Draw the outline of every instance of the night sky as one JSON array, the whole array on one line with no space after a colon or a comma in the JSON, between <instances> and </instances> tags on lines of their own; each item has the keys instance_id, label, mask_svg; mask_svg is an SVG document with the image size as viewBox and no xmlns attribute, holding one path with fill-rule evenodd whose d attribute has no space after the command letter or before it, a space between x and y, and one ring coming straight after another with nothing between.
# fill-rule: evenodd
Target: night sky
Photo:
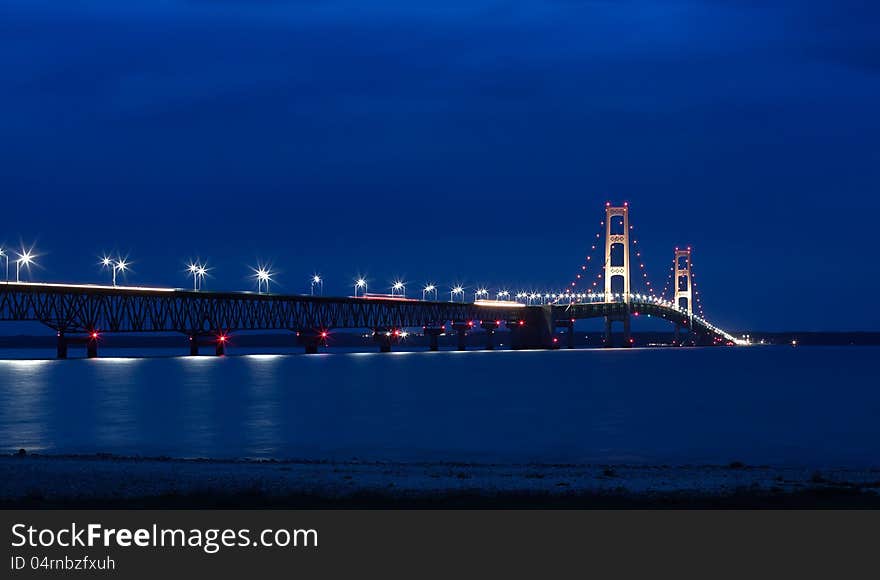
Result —
<instances>
[{"instance_id":1,"label":"night sky","mask_svg":"<svg viewBox=\"0 0 880 580\"><path fill-rule=\"evenodd\" d=\"M185 262L199 255L213 267L208 289L252 289L248 267L263 259L275 265L278 292L308 292L308 277L317 270L326 278L325 294L351 294L350 281L361 272L370 280L370 291L385 291L397 276L408 282L410 295L425 281L438 282L447 297L450 282L516 289L564 288L579 269L602 220L605 201L627 202L652 283L663 287L676 245L690 245L708 319L731 329L880 329L880 309L862 301L880 285L876 248L880 175L880 11L868 2L654 1L363 1L2 0L0 7L0 240L13 247L36 244L40 265L30 279L91 282L109 280L96 264L102 251L121 251L135 262L128 283L186 286Z\"/></svg>"}]
</instances>

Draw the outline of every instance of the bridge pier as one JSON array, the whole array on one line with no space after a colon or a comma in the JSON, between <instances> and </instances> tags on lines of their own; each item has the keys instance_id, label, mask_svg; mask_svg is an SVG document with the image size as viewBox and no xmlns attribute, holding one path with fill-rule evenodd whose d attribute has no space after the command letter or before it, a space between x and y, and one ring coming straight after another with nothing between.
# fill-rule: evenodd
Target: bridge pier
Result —
<instances>
[{"instance_id":1,"label":"bridge pier","mask_svg":"<svg viewBox=\"0 0 880 580\"><path fill-rule=\"evenodd\" d=\"M379 345L379 352L384 353L388 353L392 351L392 345L396 343L399 337L400 333L399 329L381 328L374 329L373 337L374 341Z\"/></svg>"},{"instance_id":2,"label":"bridge pier","mask_svg":"<svg viewBox=\"0 0 880 580\"><path fill-rule=\"evenodd\" d=\"M305 354L317 354L321 346L326 346L326 340L328 336L328 332L325 330L318 330L311 329L307 330L302 330L297 332L298 343L304 347Z\"/></svg>"},{"instance_id":3,"label":"bridge pier","mask_svg":"<svg viewBox=\"0 0 880 580\"><path fill-rule=\"evenodd\" d=\"M57 358L62 360L68 358L68 340L63 332L57 332Z\"/></svg>"},{"instance_id":4,"label":"bridge pier","mask_svg":"<svg viewBox=\"0 0 880 580\"><path fill-rule=\"evenodd\" d=\"M199 342L198 335L194 334L188 335L189 345L189 356L197 356L199 353Z\"/></svg>"},{"instance_id":5,"label":"bridge pier","mask_svg":"<svg viewBox=\"0 0 880 580\"><path fill-rule=\"evenodd\" d=\"M457 339L457 350L462 351L466 350L466 341L467 331L471 329L473 325L473 322L453 321L452 326L456 333Z\"/></svg>"},{"instance_id":6,"label":"bridge pier","mask_svg":"<svg viewBox=\"0 0 880 580\"><path fill-rule=\"evenodd\" d=\"M225 356L226 352L226 347L227 337L226 335L222 335L217 338L215 348L215 356Z\"/></svg>"},{"instance_id":7,"label":"bridge pier","mask_svg":"<svg viewBox=\"0 0 880 580\"><path fill-rule=\"evenodd\" d=\"M555 321L554 326L557 328L566 328L566 346L569 350L574 348L574 327L575 319L571 318L566 320L559 320Z\"/></svg>"},{"instance_id":8,"label":"bridge pier","mask_svg":"<svg viewBox=\"0 0 880 580\"><path fill-rule=\"evenodd\" d=\"M96 332L91 332L89 335L86 346L87 354L87 358L98 358L98 336Z\"/></svg>"},{"instance_id":9,"label":"bridge pier","mask_svg":"<svg viewBox=\"0 0 880 580\"><path fill-rule=\"evenodd\" d=\"M605 315L604 347L609 348L613 346L613 342L612 325L614 321L619 321L623 323L623 335L624 341L622 346L626 348L631 347L633 342L631 335L631 318L627 309L623 314Z\"/></svg>"},{"instance_id":10,"label":"bridge pier","mask_svg":"<svg viewBox=\"0 0 880 580\"><path fill-rule=\"evenodd\" d=\"M439 351L439 336L445 332L445 326L426 326L424 329L424 334L429 337L429 351Z\"/></svg>"},{"instance_id":11,"label":"bridge pier","mask_svg":"<svg viewBox=\"0 0 880 580\"><path fill-rule=\"evenodd\" d=\"M516 350L535 349L548 349L553 347L553 306L545 306L522 309L523 317L512 325L513 331L511 336L512 348ZM511 327L510 321L507 327Z\"/></svg>"},{"instance_id":12,"label":"bridge pier","mask_svg":"<svg viewBox=\"0 0 880 580\"><path fill-rule=\"evenodd\" d=\"M496 331L500 325L498 321L481 321L480 325L484 330L486 334L486 350L494 350L495 347L494 342L494 336Z\"/></svg>"}]
</instances>

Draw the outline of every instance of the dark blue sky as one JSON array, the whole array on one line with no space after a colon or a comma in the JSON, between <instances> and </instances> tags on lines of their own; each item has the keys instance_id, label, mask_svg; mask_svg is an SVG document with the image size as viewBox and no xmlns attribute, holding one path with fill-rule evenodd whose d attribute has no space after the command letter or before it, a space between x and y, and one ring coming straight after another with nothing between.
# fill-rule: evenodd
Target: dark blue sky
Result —
<instances>
[{"instance_id":1,"label":"dark blue sky","mask_svg":"<svg viewBox=\"0 0 880 580\"><path fill-rule=\"evenodd\" d=\"M872 294L880 282L876 258L880 172L880 40L877 10L867 2L631 1L431 2L285 1L88 1L4 0L0 5L0 241L36 243L42 268L35 279L100 281L96 258L103 250L120 249L136 261L131 283L187 285L182 266L189 256L208 257L215 271L209 289L250 288L247 266L259 258L274 262L281 291L302 292L316 269L327 278L326 293L343 294L356 273L366 273L377 292L399 275L411 283L564 287L582 262L607 200L629 201L650 276L662 287L675 245L691 244L708 317L724 327L767 329L880 329L880 310L860 305L845 313L822 305Z\"/></svg>"}]
</instances>

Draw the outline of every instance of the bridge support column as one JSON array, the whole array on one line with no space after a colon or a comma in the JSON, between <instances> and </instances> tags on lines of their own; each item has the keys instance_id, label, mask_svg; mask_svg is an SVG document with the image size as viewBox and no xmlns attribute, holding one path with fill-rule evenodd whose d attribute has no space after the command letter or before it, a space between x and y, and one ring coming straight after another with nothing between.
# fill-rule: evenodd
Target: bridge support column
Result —
<instances>
[{"instance_id":1,"label":"bridge support column","mask_svg":"<svg viewBox=\"0 0 880 580\"><path fill-rule=\"evenodd\" d=\"M216 342L215 351L215 356L225 356L226 350L226 344L227 340L226 335L222 335L217 338Z\"/></svg>"},{"instance_id":2,"label":"bridge support column","mask_svg":"<svg viewBox=\"0 0 880 580\"><path fill-rule=\"evenodd\" d=\"M604 320L604 340L603 347L608 348L613 347L612 340L612 322L610 317L606 316Z\"/></svg>"},{"instance_id":3,"label":"bridge support column","mask_svg":"<svg viewBox=\"0 0 880 580\"><path fill-rule=\"evenodd\" d=\"M568 349L574 349L574 325L575 319L571 318L564 320L557 320L554 324L555 328L566 328L566 345Z\"/></svg>"},{"instance_id":4,"label":"bridge support column","mask_svg":"<svg viewBox=\"0 0 880 580\"><path fill-rule=\"evenodd\" d=\"M429 337L429 351L439 351L439 336L445 332L445 326L426 326L424 329L424 334Z\"/></svg>"},{"instance_id":5,"label":"bridge support column","mask_svg":"<svg viewBox=\"0 0 880 580\"><path fill-rule=\"evenodd\" d=\"M199 338L197 334L193 334L188 336L189 342L189 356L197 356L199 353Z\"/></svg>"},{"instance_id":6,"label":"bridge support column","mask_svg":"<svg viewBox=\"0 0 880 580\"><path fill-rule=\"evenodd\" d=\"M553 340L554 326L553 309L551 305L540 307L534 307L523 309L523 318L512 323L508 320L508 327L515 329L511 336L512 348L516 350L529 349L546 349L553 348Z\"/></svg>"},{"instance_id":7,"label":"bridge support column","mask_svg":"<svg viewBox=\"0 0 880 580\"><path fill-rule=\"evenodd\" d=\"M98 338L96 333L90 333L88 338L86 347L87 353L87 358L98 358Z\"/></svg>"},{"instance_id":8,"label":"bridge support column","mask_svg":"<svg viewBox=\"0 0 880 580\"><path fill-rule=\"evenodd\" d=\"M608 348L614 346L613 341L612 327L614 322L618 321L623 323L623 338L624 340L623 347L632 347L631 324L631 319L629 305L622 303L617 303L611 306L615 309L605 316L605 320L604 347Z\"/></svg>"},{"instance_id":9,"label":"bridge support column","mask_svg":"<svg viewBox=\"0 0 880 580\"><path fill-rule=\"evenodd\" d=\"M453 322L452 326L456 333L457 339L457 350L462 351L466 350L466 340L467 332L472 326L472 322L463 322L459 321L457 322Z\"/></svg>"},{"instance_id":10,"label":"bridge support column","mask_svg":"<svg viewBox=\"0 0 880 580\"><path fill-rule=\"evenodd\" d=\"M326 346L326 341L329 334L328 331L324 330L306 329L297 332L297 340L300 345L304 347L305 354L317 354L321 346Z\"/></svg>"},{"instance_id":11,"label":"bridge support column","mask_svg":"<svg viewBox=\"0 0 880 580\"><path fill-rule=\"evenodd\" d=\"M374 329L373 337L374 341L379 345L379 352L387 353L392 351L392 345L396 343L401 332L397 329L383 328Z\"/></svg>"},{"instance_id":12,"label":"bridge support column","mask_svg":"<svg viewBox=\"0 0 880 580\"><path fill-rule=\"evenodd\" d=\"M481 328L483 328L486 334L486 350L494 350L494 337L495 333L499 326L499 323L496 321L481 321Z\"/></svg>"},{"instance_id":13,"label":"bridge support column","mask_svg":"<svg viewBox=\"0 0 880 580\"><path fill-rule=\"evenodd\" d=\"M68 359L68 340L63 332L58 332L57 337L57 359Z\"/></svg>"}]
</instances>

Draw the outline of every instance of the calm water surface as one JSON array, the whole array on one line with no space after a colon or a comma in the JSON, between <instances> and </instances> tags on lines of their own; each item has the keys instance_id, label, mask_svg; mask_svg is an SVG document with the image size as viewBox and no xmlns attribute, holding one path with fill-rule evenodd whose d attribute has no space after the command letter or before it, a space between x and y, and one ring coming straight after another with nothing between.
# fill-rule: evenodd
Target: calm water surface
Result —
<instances>
[{"instance_id":1,"label":"calm water surface","mask_svg":"<svg viewBox=\"0 0 880 580\"><path fill-rule=\"evenodd\" d=\"M0 450L7 453L21 448L44 453L107 453L190 457L543 462L724 463L737 460L753 464L866 467L880 465L880 392L876 372L880 348L745 348L450 352L351 353L311 355L253 355L224 357L104 358L93 360L0 360Z\"/></svg>"}]
</instances>

